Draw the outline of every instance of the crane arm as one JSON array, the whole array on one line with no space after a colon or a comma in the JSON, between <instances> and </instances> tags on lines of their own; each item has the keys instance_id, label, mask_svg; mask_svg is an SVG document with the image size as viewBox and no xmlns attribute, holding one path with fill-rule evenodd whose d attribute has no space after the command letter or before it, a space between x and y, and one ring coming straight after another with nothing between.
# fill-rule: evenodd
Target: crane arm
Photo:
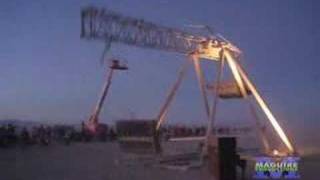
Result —
<instances>
[{"instance_id":1,"label":"crane arm","mask_svg":"<svg viewBox=\"0 0 320 180\"><path fill-rule=\"evenodd\" d=\"M185 54L196 53L198 54L200 58L204 58L218 61L220 58L220 53L223 48L228 48L237 55L240 52L237 48L226 41L220 38L212 36L213 37L207 37L193 34L178 29L166 27L142 20L143 19L136 19L131 17L127 17L118 13L109 10L94 8L96 7L88 7L81 10L81 37L90 40L101 40L110 43L116 42L145 48L149 48L173 52Z\"/></svg>"}]
</instances>

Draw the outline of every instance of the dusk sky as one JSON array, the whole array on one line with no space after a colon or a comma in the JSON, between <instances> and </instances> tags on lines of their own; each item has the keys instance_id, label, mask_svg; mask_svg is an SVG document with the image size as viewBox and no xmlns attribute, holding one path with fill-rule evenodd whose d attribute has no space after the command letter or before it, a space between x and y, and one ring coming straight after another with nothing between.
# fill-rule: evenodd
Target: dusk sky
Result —
<instances>
[{"instance_id":1,"label":"dusk sky","mask_svg":"<svg viewBox=\"0 0 320 180\"><path fill-rule=\"evenodd\" d=\"M98 41L88 41L80 39L80 8L90 5L108 8L126 15L144 19L159 24L191 31L196 31L186 26L191 24L208 25L238 46L244 53L242 61L250 76L268 103L281 124L296 137L304 133L300 141L320 137L317 132L320 126L320 97L319 93L320 87L320 46L319 1L295 0L240 0L236 1L228 0L120 0L114 1L110 0L98 1L89 0L22 1L0 1L0 119L19 119L50 122L78 123L87 119L92 111L105 80L107 64L101 64L100 59L104 45ZM174 81L180 65L185 61L185 57L177 54L116 44L112 46L106 58L115 57L127 61L130 70L126 72L117 72L114 79L100 118L102 122L110 123L122 118L155 118L170 86ZM191 67L168 116L168 121L176 123L205 123L204 111L194 71ZM230 100L219 104L218 123L232 123L239 126L249 122L250 114L244 102ZM214 79L215 63L202 61L208 80ZM261 112L261 118L267 121Z\"/></svg>"}]
</instances>

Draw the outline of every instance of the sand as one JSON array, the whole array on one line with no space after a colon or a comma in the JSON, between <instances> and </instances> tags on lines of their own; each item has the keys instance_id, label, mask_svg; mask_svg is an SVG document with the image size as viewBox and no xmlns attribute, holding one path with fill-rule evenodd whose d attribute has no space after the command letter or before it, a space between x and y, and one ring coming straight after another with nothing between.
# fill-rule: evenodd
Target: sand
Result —
<instances>
[{"instance_id":1,"label":"sand","mask_svg":"<svg viewBox=\"0 0 320 180\"><path fill-rule=\"evenodd\" d=\"M76 143L69 146L55 144L48 147L35 146L23 148L19 147L4 149L0 149L0 180L110 180L114 179L121 180L196 180L207 180L212 179L207 167L198 168L186 170L171 170L158 167L148 164L148 158L141 160L124 153L119 148L117 143ZM317 172L320 167L320 158L309 157L301 162L301 168L302 180L319 180ZM249 180L251 176L251 171L247 172Z\"/></svg>"}]
</instances>

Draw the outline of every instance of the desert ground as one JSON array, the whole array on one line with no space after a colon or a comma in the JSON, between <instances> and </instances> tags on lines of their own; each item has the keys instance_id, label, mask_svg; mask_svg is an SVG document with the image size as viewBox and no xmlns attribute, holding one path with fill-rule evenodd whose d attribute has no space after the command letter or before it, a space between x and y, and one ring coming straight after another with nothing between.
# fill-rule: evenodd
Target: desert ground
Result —
<instances>
[{"instance_id":1,"label":"desert ground","mask_svg":"<svg viewBox=\"0 0 320 180\"><path fill-rule=\"evenodd\" d=\"M180 169L168 169L157 166L151 163L147 163L146 159L142 159L128 155L120 150L117 143L106 142L108 143L75 143L68 146L59 144L55 144L45 147L41 146L19 147L0 149L0 180L110 180L114 179L121 180L173 180L177 179L190 180L209 180L213 179L210 174L207 167L195 168L186 170ZM301 161L300 167L302 180L319 180L317 172L320 167L320 158L310 157ZM249 165L247 174L247 178L251 179L251 173ZM175 151L181 150L170 145L169 147ZM193 146L191 149L197 148Z\"/></svg>"}]
</instances>

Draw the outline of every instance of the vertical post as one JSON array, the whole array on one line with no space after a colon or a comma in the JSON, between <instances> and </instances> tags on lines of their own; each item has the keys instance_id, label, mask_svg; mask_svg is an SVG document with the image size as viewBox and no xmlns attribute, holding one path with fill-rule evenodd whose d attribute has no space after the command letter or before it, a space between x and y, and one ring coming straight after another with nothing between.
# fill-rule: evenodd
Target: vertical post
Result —
<instances>
[{"instance_id":1,"label":"vertical post","mask_svg":"<svg viewBox=\"0 0 320 180\"><path fill-rule=\"evenodd\" d=\"M236 138L234 137L223 137L218 139L218 145L219 163L219 179L222 180L235 180L237 179L236 168L237 163L236 154Z\"/></svg>"},{"instance_id":2,"label":"vertical post","mask_svg":"<svg viewBox=\"0 0 320 180\"><path fill-rule=\"evenodd\" d=\"M206 82L204 76L199 60L199 58L193 55L191 56L194 64L195 70L197 77L197 78L199 85L200 90L202 95L205 108L206 114L209 120L210 116L210 109L208 100L207 96L206 87Z\"/></svg>"},{"instance_id":3,"label":"vertical post","mask_svg":"<svg viewBox=\"0 0 320 180\"><path fill-rule=\"evenodd\" d=\"M218 105L218 99L220 82L222 78L222 75L224 63L224 57L223 53L221 53L221 57L219 62L219 66L217 68L217 76L215 82L216 84L214 92L214 97L211 111L210 112L209 118L207 126L205 141L205 143L202 150L202 156L201 154L202 159L200 160L203 160L209 149L209 142L213 140L210 139L213 139L212 133L213 125L215 121L217 105Z\"/></svg>"}]
</instances>

